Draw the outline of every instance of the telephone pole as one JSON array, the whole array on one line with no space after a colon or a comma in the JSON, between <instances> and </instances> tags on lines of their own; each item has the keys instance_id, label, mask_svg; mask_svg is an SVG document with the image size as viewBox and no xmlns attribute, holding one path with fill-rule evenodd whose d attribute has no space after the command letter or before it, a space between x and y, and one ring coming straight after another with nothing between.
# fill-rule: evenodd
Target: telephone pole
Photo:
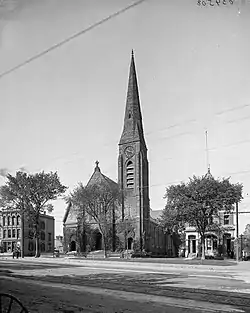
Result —
<instances>
[{"instance_id":1,"label":"telephone pole","mask_svg":"<svg viewBox=\"0 0 250 313\"><path fill-rule=\"evenodd\" d=\"M205 133L206 141L206 159L207 165L208 173L210 173L210 168L209 157L208 142L208 133L206 129Z\"/></svg>"},{"instance_id":2,"label":"telephone pole","mask_svg":"<svg viewBox=\"0 0 250 313\"><path fill-rule=\"evenodd\" d=\"M236 202L236 261L239 262L239 229L238 214L239 216L238 211L238 202Z\"/></svg>"}]
</instances>

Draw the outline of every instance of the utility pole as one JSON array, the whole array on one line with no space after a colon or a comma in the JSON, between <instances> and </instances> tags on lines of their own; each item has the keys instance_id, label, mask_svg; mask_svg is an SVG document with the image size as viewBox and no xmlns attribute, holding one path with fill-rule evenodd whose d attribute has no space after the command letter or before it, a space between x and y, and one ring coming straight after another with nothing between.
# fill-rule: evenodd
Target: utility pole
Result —
<instances>
[{"instance_id":1,"label":"utility pole","mask_svg":"<svg viewBox=\"0 0 250 313\"><path fill-rule=\"evenodd\" d=\"M243 235L242 234L240 235L241 239L241 246L240 244L241 249L240 250L241 252L240 257L242 261L243 259Z\"/></svg>"},{"instance_id":2,"label":"utility pole","mask_svg":"<svg viewBox=\"0 0 250 313\"><path fill-rule=\"evenodd\" d=\"M207 167L208 173L210 173L210 169L209 156L208 141L208 133L206 129L205 133L206 139L206 157Z\"/></svg>"},{"instance_id":3,"label":"utility pole","mask_svg":"<svg viewBox=\"0 0 250 313\"><path fill-rule=\"evenodd\" d=\"M238 202L236 202L236 261L239 262L239 229L238 214Z\"/></svg>"},{"instance_id":4,"label":"utility pole","mask_svg":"<svg viewBox=\"0 0 250 313\"><path fill-rule=\"evenodd\" d=\"M21 217L21 257L24 258L24 245L25 247L24 242L24 212L22 208Z\"/></svg>"}]
</instances>

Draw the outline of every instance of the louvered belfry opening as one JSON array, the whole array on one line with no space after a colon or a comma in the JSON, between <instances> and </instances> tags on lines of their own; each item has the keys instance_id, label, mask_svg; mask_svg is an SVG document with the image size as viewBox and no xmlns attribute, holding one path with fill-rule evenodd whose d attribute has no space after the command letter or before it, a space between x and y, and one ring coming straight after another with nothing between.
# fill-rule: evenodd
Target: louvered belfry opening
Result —
<instances>
[{"instance_id":1,"label":"louvered belfry opening","mask_svg":"<svg viewBox=\"0 0 250 313\"><path fill-rule=\"evenodd\" d=\"M134 186L134 166L132 161L128 161L126 168L126 176L127 188L133 188Z\"/></svg>"}]
</instances>

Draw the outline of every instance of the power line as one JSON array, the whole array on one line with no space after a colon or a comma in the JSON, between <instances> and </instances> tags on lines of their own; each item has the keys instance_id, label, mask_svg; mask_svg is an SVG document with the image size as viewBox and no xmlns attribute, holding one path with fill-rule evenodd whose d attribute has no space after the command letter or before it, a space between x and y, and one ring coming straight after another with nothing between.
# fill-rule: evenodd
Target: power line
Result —
<instances>
[{"instance_id":1,"label":"power line","mask_svg":"<svg viewBox=\"0 0 250 313\"><path fill-rule=\"evenodd\" d=\"M101 20L82 30L78 32L58 43L37 54L23 62L15 66L4 72L0 73L0 79L9 74L10 74L15 71L42 57L52 51L61 47L67 43L88 32L101 25L119 15L124 13L130 9L131 9L146 1L147 0L140 0L116 12Z\"/></svg>"}]
</instances>

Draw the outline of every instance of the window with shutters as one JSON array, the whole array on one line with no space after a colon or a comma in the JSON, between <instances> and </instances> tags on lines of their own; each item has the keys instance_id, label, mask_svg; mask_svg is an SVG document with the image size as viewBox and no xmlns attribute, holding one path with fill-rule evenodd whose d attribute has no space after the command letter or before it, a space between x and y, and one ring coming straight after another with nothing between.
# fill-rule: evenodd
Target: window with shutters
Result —
<instances>
[{"instance_id":1,"label":"window with shutters","mask_svg":"<svg viewBox=\"0 0 250 313\"><path fill-rule=\"evenodd\" d=\"M126 180L127 188L133 188L134 186L134 166L132 161L130 161L127 163L126 170Z\"/></svg>"}]
</instances>

